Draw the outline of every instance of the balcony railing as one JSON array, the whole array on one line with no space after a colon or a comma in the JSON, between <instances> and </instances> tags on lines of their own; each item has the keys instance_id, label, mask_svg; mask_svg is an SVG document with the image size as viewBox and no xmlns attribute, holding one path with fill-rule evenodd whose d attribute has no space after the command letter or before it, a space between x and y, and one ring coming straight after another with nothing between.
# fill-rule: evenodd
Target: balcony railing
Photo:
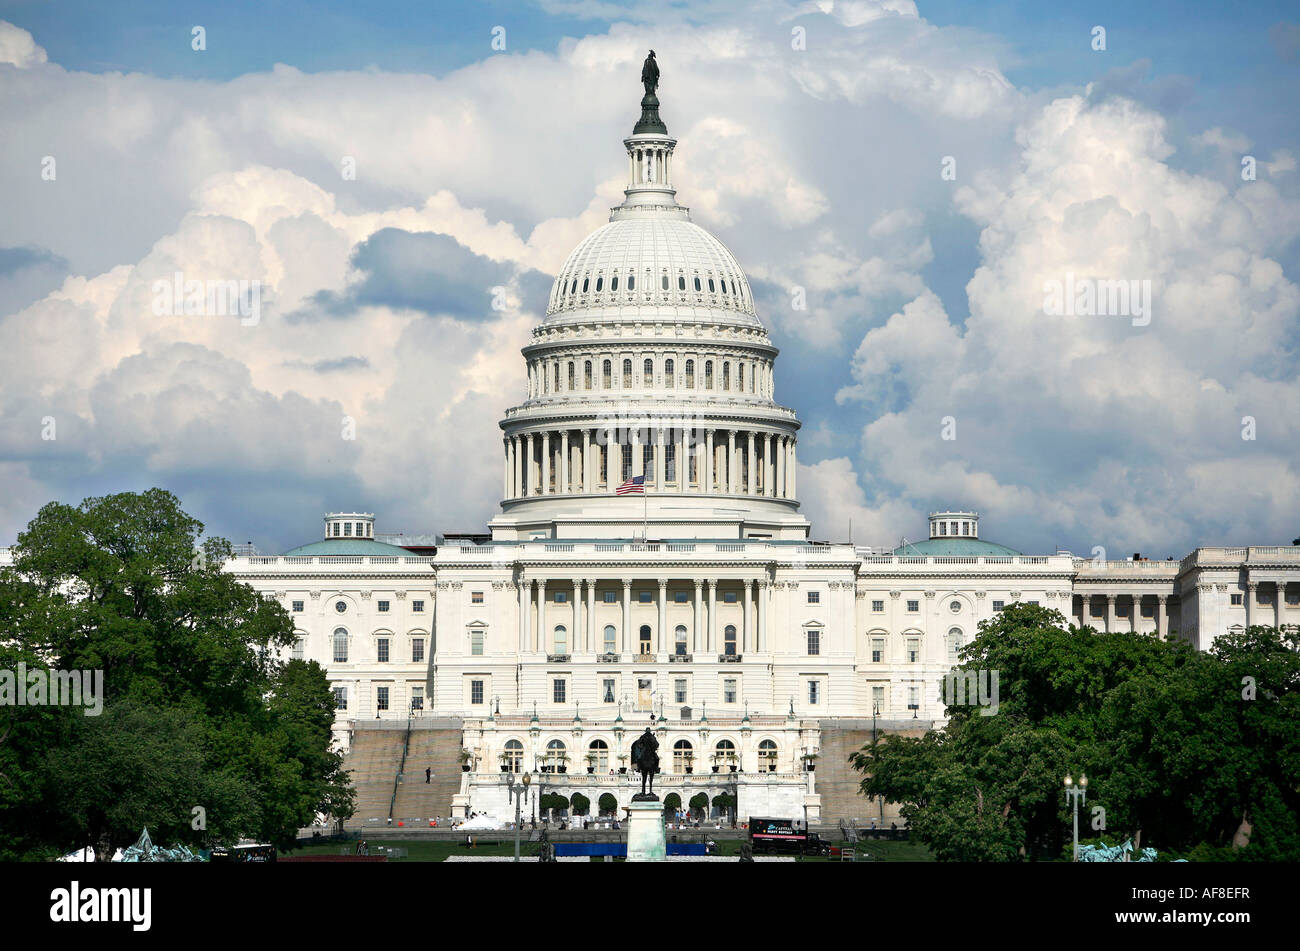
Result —
<instances>
[{"instance_id":1,"label":"balcony railing","mask_svg":"<svg viewBox=\"0 0 1300 951\"><path fill-rule=\"evenodd\" d=\"M620 655L616 653L602 653L597 656L597 663L620 663Z\"/></svg>"},{"instance_id":2,"label":"balcony railing","mask_svg":"<svg viewBox=\"0 0 1300 951\"><path fill-rule=\"evenodd\" d=\"M742 660L742 655L738 654L724 654L726 653L718 655L718 661L721 663L740 663Z\"/></svg>"},{"instance_id":3,"label":"balcony railing","mask_svg":"<svg viewBox=\"0 0 1300 951\"><path fill-rule=\"evenodd\" d=\"M669 654L669 663L691 663L693 660L693 654Z\"/></svg>"},{"instance_id":4,"label":"balcony railing","mask_svg":"<svg viewBox=\"0 0 1300 951\"><path fill-rule=\"evenodd\" d=\"M642 653L634 656L634 663L657 663L657 655L648 653Z\"/></svg>"},{"instance_id":5,"label":"balcony railing","mask_svg":"<svg viewBox=\"0 0 1300 951\"><path fill-rule=\"evenodd\" d=\"M571 660L571 655L566 653L567 654L547 654L547 662L559 664L564 663L569 663Z\"/></svg>"}]
</instances>

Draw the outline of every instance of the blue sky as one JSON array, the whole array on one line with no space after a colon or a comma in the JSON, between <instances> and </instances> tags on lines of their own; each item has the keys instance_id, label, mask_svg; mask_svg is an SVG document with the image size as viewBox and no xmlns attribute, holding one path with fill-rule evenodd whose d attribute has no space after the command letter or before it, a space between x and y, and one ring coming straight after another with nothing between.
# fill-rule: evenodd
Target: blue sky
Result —
<instances>
[{"instance_id":1,"label":"blue sky","mask_svg":"<svg viewBox=\"0 0 1300 951\"><path fill-rule=\"evenodd\" d=\"M0 202L10 211L0 223L0 495L0 543L12 539L43 501L164 484L216 532L277 552L314 536L326 507L376 510L382 530L474 530L494 511L496 418L521 395L523 346L552 273L620 195L621 139L635 115L639 58L654 45L664 67L664 115L679 140L678 195L742 260L778 346L778 397L803 419L801 491L817 534L883 544L922 532L926 510L951 505L983 509L990 536L1023 550L1184 552L1195 544L1276 544L1300 535L1300 390L1296 382L1300 121L1300 17L1291 4L922 2L629 4L559 0L540 4L0 3ZM271 291L260 326L158 320L148 309L150 281L178 269L259 277ZM1068 272L1153 281L1157 315L1150 325L1052 323L1035 311L1043 282ZM514 296L506 313L474 312L487 284L507 284ZM339 417L361 420L357 442L339 442ZM957 417L958 440L938 441L939 418ZM957 157L957 181L939 179L942 157ZM810 310L790 309L792 287L806 288ZM47 155L59 161L56 182L36 174ZM1106 51L1090 48L1092 26L1106 27ZM205 27L207 50L190 49L193 25ZM1259 164L1255 181L1241 180L1243 155ZM38 437L47 416L60 425L56 441ZM494 26L506 28L507 50L490 48ZM343 156L357 160L355 180L339 176ZM1244 417L1257 420L1258 438L1241 439ZM791 48L794 28L806 29L806 49Z\"/></svg>"}]
</instances>

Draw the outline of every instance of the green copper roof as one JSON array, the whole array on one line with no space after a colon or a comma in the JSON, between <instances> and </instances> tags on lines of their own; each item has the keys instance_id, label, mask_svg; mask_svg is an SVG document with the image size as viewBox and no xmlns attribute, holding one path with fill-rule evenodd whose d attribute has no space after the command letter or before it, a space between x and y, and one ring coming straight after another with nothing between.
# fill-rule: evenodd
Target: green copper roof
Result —
<instances>
[{"instance_id":1,"label":"green copper roof","mask_svg":"<svg viewBox=\"0 0 1300 951\"><path fill-rule=\"evenodd\" d=\"M361 555L389 556L396 555L411 555L412 553L406 549L369 539L339 538L320 541L300 546L284 553L287 556Z\"/></svg>"},{"instance_id":2,"label":"green copper roof","mask_svg":"<svg viewBox=\"0 0 1300 951\"><path fill-rule=\"evenodd\" d=\"M894 550L893 555L938 556L1014 556L1022 553L1002 545L973 538L947 537L929 539L899 547Z\"/></svg>"}]
</instances>

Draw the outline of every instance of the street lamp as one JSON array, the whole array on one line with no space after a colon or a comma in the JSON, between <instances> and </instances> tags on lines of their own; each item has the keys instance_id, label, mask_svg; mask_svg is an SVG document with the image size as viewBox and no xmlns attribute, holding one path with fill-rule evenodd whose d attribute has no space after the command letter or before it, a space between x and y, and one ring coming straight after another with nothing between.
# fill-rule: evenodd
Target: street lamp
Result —
<instances>
[{"instance_id":1,"label":"street lamp","mask_svg":"<svg viewBox=\"0 0 1300 951\"><path fill-rule=\"evenodd\" d=\"M1077 862L1079 853L1078 836L1078 807L1081 799L1086 804L1086 793L1088 782L1087 776L1081 773L1077 787L1069 773L1064 778L1064 785L1067 798L1073 805L1073 861Z\"/></svg>"},{"instance_id":2,"label":"street lamp","mask_svg":"<svg viewBox=\"0 0 1300 951\"><path fill-rule=\"evenodd\" d=\"M516 814L515 825L515 848L514 861L518 862L520 858L520 842L521 808L523 802L528 800L531 783L531 775L526 771L518 781L512 773L507 781L509 796L514 801Z\"/></svg>"}]
</instances>

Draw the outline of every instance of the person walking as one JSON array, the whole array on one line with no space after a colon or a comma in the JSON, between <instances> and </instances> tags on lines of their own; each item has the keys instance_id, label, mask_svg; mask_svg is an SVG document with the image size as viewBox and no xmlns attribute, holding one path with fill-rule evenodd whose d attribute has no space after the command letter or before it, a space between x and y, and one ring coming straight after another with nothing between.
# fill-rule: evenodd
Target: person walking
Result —
<instances>
[{"instance_id":1,"label":"person walking","mask_svg":"<svg viewBox=\"0 0 1300 951\"><path fill-rule=\"evenodd\" d=\"M431 767L427 767L425 772L426 774L426 784L430 784L432 772Z\"/></svg>"}]
</instances>

